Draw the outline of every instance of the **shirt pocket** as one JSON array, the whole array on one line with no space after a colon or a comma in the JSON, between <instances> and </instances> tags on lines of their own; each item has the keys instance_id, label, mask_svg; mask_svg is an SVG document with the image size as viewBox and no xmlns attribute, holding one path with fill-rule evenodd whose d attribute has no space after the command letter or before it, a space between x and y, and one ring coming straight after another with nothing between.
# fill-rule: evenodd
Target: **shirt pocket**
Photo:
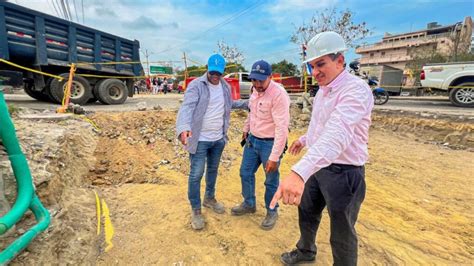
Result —
<instances>
[{"instance_id":1,"label":"shirt pocket","mask_svg":"<svg viewBox=\"0 0 474 266\"><path fill-rule=\"evenodd\" d=\"M257 117L260 119L265 120L267 121L272 120L272 115L271 110L272 112L272 106L271 102L262 101L257 104Z\"/></svg>"}]
</instances>

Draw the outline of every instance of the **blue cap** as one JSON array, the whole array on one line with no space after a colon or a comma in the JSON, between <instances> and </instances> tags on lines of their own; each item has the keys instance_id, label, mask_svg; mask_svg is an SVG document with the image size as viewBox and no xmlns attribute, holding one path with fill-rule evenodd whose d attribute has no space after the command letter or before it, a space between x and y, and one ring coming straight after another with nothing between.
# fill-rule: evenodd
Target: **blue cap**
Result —
<instances>
[{"instance_id":1,"label":"blue cap","mask_svg":"<svg viewBox=\"0 0 474 266\"><path fill-rule=\"evenodd\" d=\"M224 71L226 64L225 60L223 56L219 54L214 54L210 56L208 60L208 72L215 71L216 71L222 74L224 73Z\"/></svg>"},{"instance_id":2,"label":"blue cap","mask_svg":"<svg viewBox=\"0 0 474 266\"><path fill-rule=\"evenodd\" d=\"M262 81L267 79L272 73L272 69L270 64L267 62L263 60L259 60L252 65L251 71L249 77L250 79L254 79Z\"/></svg>"}]
</instances>

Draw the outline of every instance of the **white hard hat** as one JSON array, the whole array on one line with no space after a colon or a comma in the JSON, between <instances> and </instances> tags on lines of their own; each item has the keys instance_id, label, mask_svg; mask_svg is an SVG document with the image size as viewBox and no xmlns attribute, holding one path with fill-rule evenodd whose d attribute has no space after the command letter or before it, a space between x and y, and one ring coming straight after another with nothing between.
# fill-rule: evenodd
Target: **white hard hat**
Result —
<instances>
[{"instance_id":1,"label":"white hard hat","mask_svg":"<svg viewBox=\"0 0 474 266\"><path fill-rule=\"evenodd\" d=\"M307 59L303 63L311 62L313 60L329 54L333 54L346 51L347 49L344 39L338 33L329 31L319 33L310 40L307 45Z\"/></svg>"}]
</instances>

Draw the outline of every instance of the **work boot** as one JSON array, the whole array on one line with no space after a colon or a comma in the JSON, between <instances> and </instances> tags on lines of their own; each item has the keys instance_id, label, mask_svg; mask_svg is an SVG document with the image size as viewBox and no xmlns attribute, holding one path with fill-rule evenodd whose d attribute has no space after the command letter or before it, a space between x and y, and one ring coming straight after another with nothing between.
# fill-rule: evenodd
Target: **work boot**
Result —
<instances>
[{"instance_id":1,"label":"work boot","mask_svg":"<svg viewBox=\"0 0 474 266\"><path fill-rule=\"evenodd\" d=\"M315 261L315 254L311 252L304 252L298 249L296 249L290 252L286 252L281 255L280 260L284 265L296 265L312 263Z\"/></svg>"},{"instance_id":2,"label":"work boot","mask_svg":"<svg viewBox=\"0 0 474 266\"><path fill-rule=\"evenodd\" d=\"M215 212L219 214L221 214L225 212L225 208L223 204L219 202L214 198L205 198L203 204L203 206L211 209Z\"/></svg>"},{"instance_id":3,"label":"work boot","mask_svg":"<svg viewBox=\"0 0 474 266\"><path fill-rule=\"evenodd\" d=\"M256 208L254 205L253 207L249 206L244 203L239 204L241 205L236 206L231 209L231 214L235 216L240 216L246 214L254 213L256 212Z\"/></svg>"},{"instance_id":4,"label":"work boot","mask_svg":"<svg viewBox=\"0 0 474 266\"><path fill-rule=\"evenodd\" d=\"M278 212L276 211L267 211L266 217L264 219L261 224L261 228L264 230L271 230L275 225L278 218Z\"/></svg>"},{"instance_id":5,"label":"work boot","mask_svg":"<svg viewBox=\"0 0 474 266\"><path fill-rule=\"evenodd\" d=\"M203 229L205 225L205 221L203 215L202 217L201 209L195 209L197 210L192 210L191 225L194 230L201 230Z\"/></svg>"}]
</instances>

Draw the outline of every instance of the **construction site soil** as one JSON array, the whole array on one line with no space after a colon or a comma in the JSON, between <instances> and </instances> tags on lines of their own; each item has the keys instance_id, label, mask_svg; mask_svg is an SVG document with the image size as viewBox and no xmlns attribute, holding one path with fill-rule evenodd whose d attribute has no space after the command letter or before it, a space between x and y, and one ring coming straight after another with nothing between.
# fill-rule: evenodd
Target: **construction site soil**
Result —
<instances>
[{"instance_id":1,"label":"construction site soil","mask_svg":"<svg viewBox=\"0 0 474 266\"><path fill-rule=\"evenodd\" d=\"M241 128L247 113L242 111L232 113L229 135L230 140L224 151L219 170L216 197L226 205L226 214L217 214L207 209L202 210L206 220L206 228L198 233L190 228L190 207L187 197L187 175L189 171L189 156L175 137L176 111L159 111L96 113L88 115L100 130L85 129L70 135L58 159L65 167L55 173L60 176L67 174L69 182L52 181L38 190L43 200L62 193L54 202L46 202L46 207L59 206L53 216L53 226L39 238L33 241L28 250L14 260L12 264L113 264L126 265L149 264L172 265L250 265L278 265L280 253L294 248L299 236L297 207L281 205L278 223L272 231L262 231L259 225L265 215L264 201L264 175L261 168L257 174L257 213L240 217L231 216L229 209L242 201L239 171L242 155L240 144ZM422 113L376 110L374 114L369 143L370 160L366 165L367 192L356 227L359 237L359 261L360 265L471 264L474 260L474 187L471 182L474 175L474 122L471 118L422 114ZM96 235L95 192L107 202L115 233L112 239L113 247L106 252L103 233ZM328 217L325 211L317 238L318 249L317 262L321 265L332 264ZM306 131L306 123L297 118L302 115L297 108L293 108L290 143ZM300 157L287 154L283 159L280 170L283 178Z\"/></svg>"}]
</instances>

